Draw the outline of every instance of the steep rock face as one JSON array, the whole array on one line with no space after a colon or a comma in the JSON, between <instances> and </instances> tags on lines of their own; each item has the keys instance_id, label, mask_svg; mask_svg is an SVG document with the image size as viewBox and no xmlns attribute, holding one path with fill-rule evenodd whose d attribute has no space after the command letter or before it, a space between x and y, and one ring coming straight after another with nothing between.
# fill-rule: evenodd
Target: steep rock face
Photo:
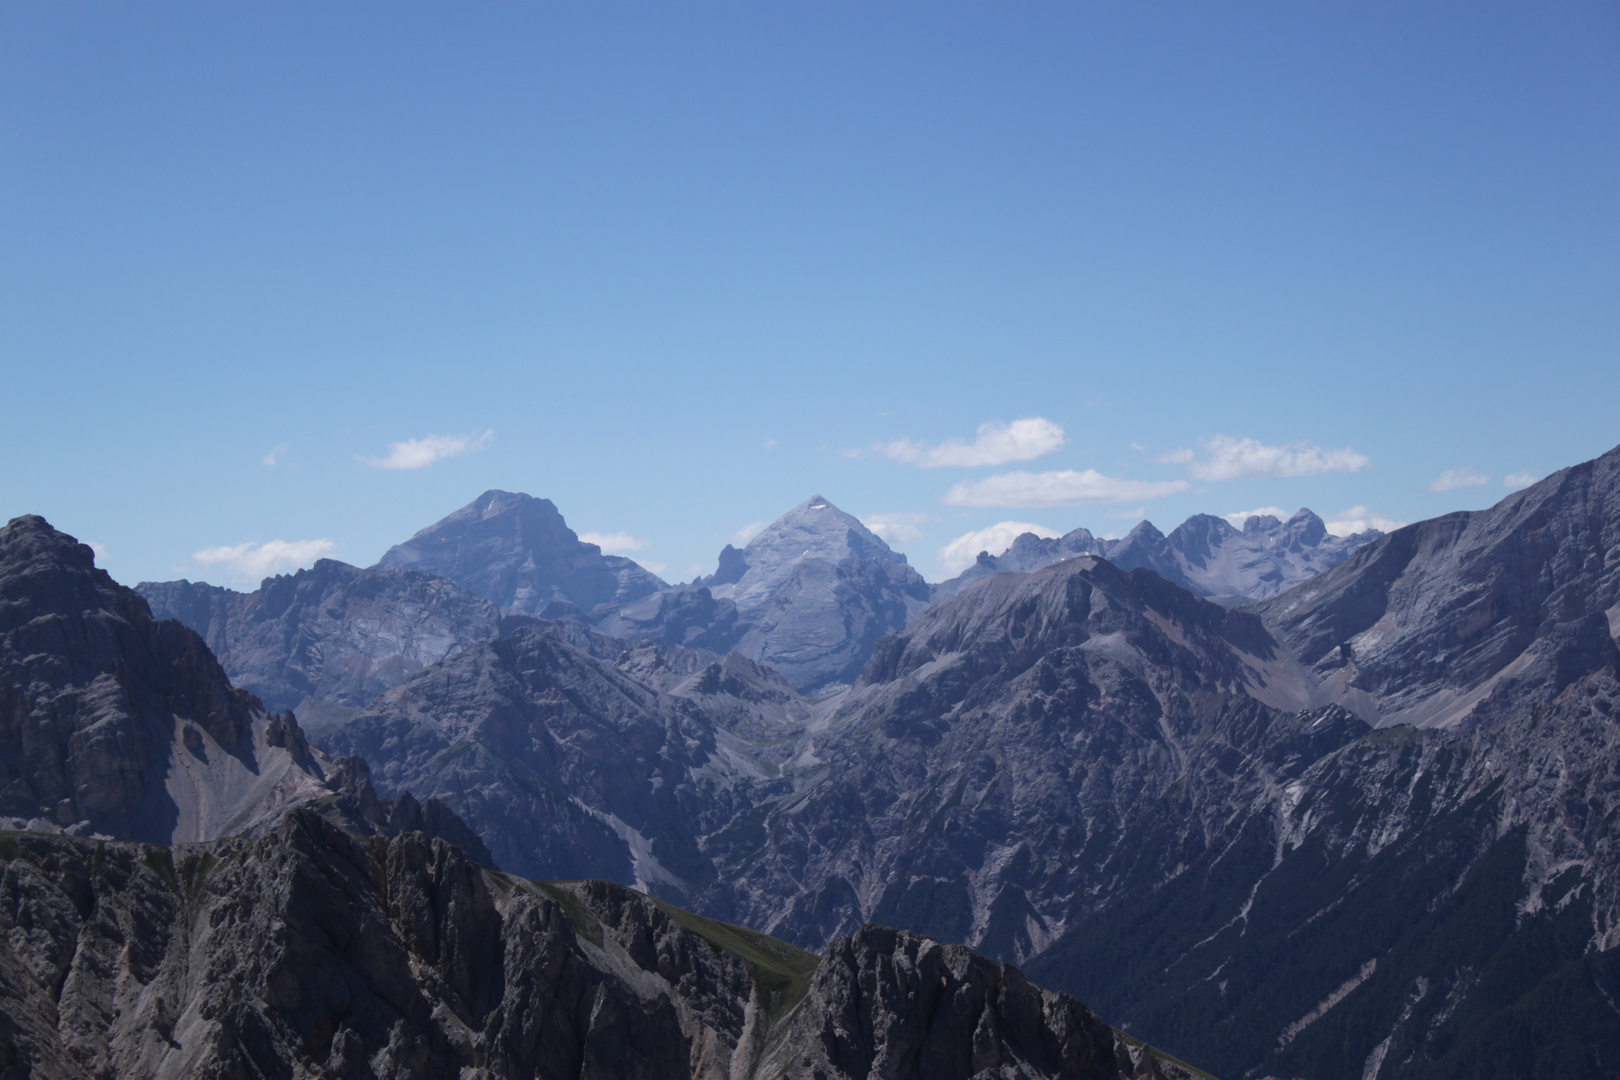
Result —
<instances>
[{"instance_id":1,"label":"steep rock face","mask_svg":"<svg viewBox=\"0 0 1620 1080\"><path fill-rule=\"evenodd\" d=\"M0 814L14 827L57 828L147 840L200 839L255 828L292 804L329 793L294 721L267 714L248 694L234 689L200 637L179 623L153 619L144 600L94 567L93 553L37 516L15 518L0 533Z\"/></svg>"},{"instance_id":2,"label":"steep rock face","mask_svg":"<svg viewBox=\"0 0 1620 1080\"><path fill-rule=\"evenodd\" d=\"M715 576L622 609L598 625L604 632L723 652L732 650L775 669L804 694L817 692L854 680L879 637L898 629L927 604L930 593L922 577L865 526L818 495L794 508L753 538L741 552L727 546Z\"/></svg>"},{"instance_id":3,"label":"steep rock face","mask_svg":"<svg viewBox=\"0 0 1620 1080\"><path fill-rule=\"evenodd\" d=\"M626 557L604 556L598 546L581 542L550 501L492 489L461 509L392 548L375 564L377 569L412 569L444 577L502 607L543 616L552 604L569 606L588 616L599 608L628 603L667 587L663 581Z\"/></svg>"},{"instance_id":4,"label":"steep rock face","mask_svg":"<svg viewBox=\"0 0 1620 1080\"><path fill-rule=\"evenodd\" d=\"M648 683L673 683L698 672L699 653L674 654L688 670L673 673L667 656L622 655L639 680L578 646L565 624L520 626L510 636L472 647L395 688L328 738L329 749L364 756L385 796L406 790L445 801L483 837L500 866L527 877L603 877L677 895L713 880L713 867L697 853L696 836L704 821L735 812L730 767L716 742L714 722L700 710Z\"/></svg>"},{"instance_id":5,"label":"steep rock face","mask_svg":"<svg viewBox=\"0 0 1620 1080\"><path fill-rule=\"evenodd\" d=\"M412 570L364 570L324 558L309 569L266 579L257 591L247 594L187 581L138 584L157 618L175 618L202 636L234 684L256 695L271 709L300 709L314 700L358 710L391 686L473 643L499 635L502 613L495 604L443 578Z\"/></svg>"},{"instance_id":6,"label":"steep rock face","mask_svg":"<svg viewBox=\"0 0 1620 1080\"><path fill-rule=\"evenodd\" d=\"M865 1078L872 1062L894 1077L1185 1077L1187 1071L1130 1047L1076 1001L1035 989L1009 970L964 951L873 928L837 945L828 963L741 928L711 923L601 882L539 886L485 873L455 848L414 833L392 839L357 837L308 812L294 812L269 837L169 849L25 835L0 837L0 880L0 1065L41 1080L212 1076L521 1077L684 1077L730 1080L779 1075Z\"/></svg>"},{"instance_id":7,"label":"steep rock face","mask_svg":"<svg viewBox=\"0 0 1620 1080\"><path fill-rule=\"evenodd\" d=\"M1620 633L1620 452L1620 447L1597 459L1556 473L1483 511L1455 513L1404 528L1368 546L1328 574L1255 607L1335 698L1375 723L1439 726L1458 722L1501 683L1550 665L1555 690L1599 666Z\"/></svg>"},{"instance_id":8,"label":"steep rock face","mask_svg":"<svg viewBox=\"0 0 1620 1080\"><path fill-rule=\"evenodd\" d=\"M1249 517L1240 531L1223 518L1203 514L1190 517L1167 536L1145 520L1119 540L1098 539L1082 527L1054 540L1023 533L1001 556L982 553L975 565L951 580L935 587L937 597L952 595L970 581L994 572L1030 572L1069 558L1091 554L1103 556L1125 569L1145 568L1199 596L1265 598L1307 580L1344 560L1349 554L1382 535L1374 530L1344 537L1329 535L1321 518L1304 508L1284 522L1266 514Z\"/></svg>"},{"instance_id":9,"label":"steep rock face","mask_svg":"<svg viewBox=\"0 0 1620 1080\"><path fill-rule=\"evenodd\" d=\"M858 683L824 721L811 727L791 763L796 789L762 814L753 842L713 852L742 906L736 916L813 945L870 920L899 924L947 940L974 942L1010 959L1031 957L1088 910L1088 900L1124 878L1141 854L1119 844L1143 808L1169 797L1222 807L1237 783L1274 783L1366 729L1342 710L1298 718L1300 679L1258 618L1196 599L1145 571L1126 572L1090 556L1027 575L995 575L934 607L880 645Z\"/></svg>"}]
</instances>

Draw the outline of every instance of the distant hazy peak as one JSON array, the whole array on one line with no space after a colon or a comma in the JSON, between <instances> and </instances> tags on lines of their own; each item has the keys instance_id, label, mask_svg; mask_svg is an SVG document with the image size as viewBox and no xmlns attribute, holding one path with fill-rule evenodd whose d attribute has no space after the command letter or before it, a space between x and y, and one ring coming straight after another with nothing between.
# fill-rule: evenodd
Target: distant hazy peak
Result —
<instances>
[{"instance_id":1,"label":"distant hazy peak","mask_svg":"<svg viewBox=\"0 0 1620 1080\"><path fill-rule=\"evenodd\" d=\"M905 557L891 550L884 541L853 516L846 513L818 494L788 511L754 537L744 549L744 557L749 567L778 566L803 558L816 558L838 563L850 558L877 558L904 563Z\"/></svg>"}]
</instances>

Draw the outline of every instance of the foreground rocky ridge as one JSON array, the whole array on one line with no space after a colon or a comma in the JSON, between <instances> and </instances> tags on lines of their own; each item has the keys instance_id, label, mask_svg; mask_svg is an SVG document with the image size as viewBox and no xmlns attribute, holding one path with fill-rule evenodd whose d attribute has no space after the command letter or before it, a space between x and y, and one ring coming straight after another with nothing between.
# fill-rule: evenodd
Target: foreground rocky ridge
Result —
<instances>
[{"instance_id":1,"label":"foreground rocky ridge","mask_svg":"<svg viewBox=\"0 0 1620 1080\"><path fill-rule=\"evenodd\" d=\"M1072 998L1038 989L1013 970L968 950L873 926L835 943L824 961L769 938L695 917L603 881L538 885L483 871L455 847L414 833L390 839L359 837L308 811L294 811L268 836L170 848L22 834L0 835L0 1049L0 1070L38 1078L320 1076L405 1077L822 1077L1191 1078L1192 1072L1129 1043Z\"/></svg>"}]
</instances>

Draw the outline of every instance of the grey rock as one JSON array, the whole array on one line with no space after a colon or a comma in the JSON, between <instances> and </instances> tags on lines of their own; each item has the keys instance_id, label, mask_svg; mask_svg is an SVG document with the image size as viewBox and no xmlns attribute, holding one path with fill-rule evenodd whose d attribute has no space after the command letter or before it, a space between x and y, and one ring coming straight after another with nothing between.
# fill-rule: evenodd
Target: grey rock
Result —
<instances>
[{"instance_id":1,"label":"grey rock","mask_svg":"<svg viewBox=\"0 0 1620 1080\"><path fill-rule=\"evenodd\" d=\"M234 684L256 695L271 709L297 709L303 716L314 701L358 710L391 686L470 645L499 635L502 616L499 606L443 578L413 570L364 570L325 558L311 568L266 579L257 591L245 594L202 583L179 581L136 585L158 618L175 618L202 636Z\"/></svg>"},{"instance_id":2,"label":"grey rock","mask_svg":"<svg viewBox=\"0 0 1620 1080\"><path fill-rule=\"evenodd\" d=\"M1202 514L1190 517L1167 536L1145 520L1119 540L1100 539L1081 527L1055 540L1024 533L1000 556L982 552L975 564L956 577L935 587L936 599L954 594L970 581L995 572L1030 572L1069 558L1099 554L1125 569L1145 568L1199 596L1235 601L1267 598L1323 572L1382 534L1372 530L1345 537L1330 536L1321 517L1304 508L1284 522L1270 516L1250 516L1240 531L1223 518Z\"/></svg>"},{"instance_id":3,"label":"grey rock","mask_svg":"<svg viewBox=\"0 0 1620 1080\"><path fill-rule=\"evenodd\" d=\"M823 693L852 682L879 638L900 628L929 603L930 591L923 578L865 526L818 495L792 509L752 539L741 552L728 545L714 575L606 615L597 627L613 635L643 637L661 644L697 646L719 653L734 650L777 671L802 693Z\"/></svg>"},{"instance_id":4,"label":"grey rock","mask_svg":"<svg viewBox=\"0 0 1620 1080\"><path fill-rule=\"evenodd\" d=\"M555 619L557 611L547 612L547 606L561 601L588 617L601 608L628 603L667 587L663 581L628 558L603 555L598 546L581 542L549 500L491 489L471 503L386 552L376 565L377 569L412 569L444 577L504 608Z\"/></svg>"},{"instance_id":5,"label":"grey rock","mask_svg":"<svg viewBox=\"0 0 1620 1080\"><path fill-rule=\"evenodd\" d=\"M783 1075L846 1078L889 1076L1094 1078L1189 1077L1191 1072L1131 1046L1076 1001L1029 986L1016 972L965 951L873 927L837 944L826 962L743 928L709 922L603 882L536 884L486 873L453 846L413 833L389 839L356 836L307 811L295 811L265 838L166 848L25 835L0 837L0 1059L10 1073L50 1080L112 1075L124 1078L309 1076L518 1078L659 1077L734 1080Z\"/></svg>"}]
</instances>

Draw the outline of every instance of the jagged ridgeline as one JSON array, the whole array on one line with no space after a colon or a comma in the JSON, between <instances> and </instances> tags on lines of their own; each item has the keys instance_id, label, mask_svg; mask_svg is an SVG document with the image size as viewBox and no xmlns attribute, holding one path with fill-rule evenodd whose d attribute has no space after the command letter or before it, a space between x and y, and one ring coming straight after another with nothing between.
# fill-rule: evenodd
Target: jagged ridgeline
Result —
<instances>
[{"instance_id":1,"label":"jagged ridgeline","mask_svg":"<svg viewBox=\"0 0 1620 1080\"><path fill-rule=\"evenodd\" d=\"M166 847L21 833L0 834L0 925L9 937L0 959L0 1075L45 1079L309 1076L539 1078L910 1078L1027 1077L1189 1080L1199 1074L1120 1035L1072 998L1039 989L1011 968L966 949L875 926L835 942L824 959L762 934L708 920L605 881L535 883L484 870L453 845L412 832L392 839L359 837L310 810L294 810L265 837Z\"/></svg>"},{"instance_id":2,"label":"jagged ridgeline","mask_svg":"<svg viewBox=\"0 0 1620 1080\"><path fill-rule=\"evenodd\" d=\"M422 561L362 571L331 563L224 598L191 585L141 587L222 647L227 671L262 672L318 724L323 750L365 760L381 800L435 799L474 832L513 879L608 878L712 919L754 927L815 953L875 922L982 950L1219 1075L1342 1078L1620 1076L1620 995L1620 450L1558 473L1492 506L1338 544L1308 512L1234 527L1197 517L1167 536L1144 527L1108 553L1076 551L1084 537L1015 545L947 588L930 587L858 522L818 496L801 505L697 583L620 596L627 575L523 497L490 493L425 533ZM99 831L87 814L28 801L41 827ZM540 565L553 548L587 568L592 593ZM481 551L522 581L477 569ZM298 641L301 659L267 646Z\"/></svg>"}]
</instances>

